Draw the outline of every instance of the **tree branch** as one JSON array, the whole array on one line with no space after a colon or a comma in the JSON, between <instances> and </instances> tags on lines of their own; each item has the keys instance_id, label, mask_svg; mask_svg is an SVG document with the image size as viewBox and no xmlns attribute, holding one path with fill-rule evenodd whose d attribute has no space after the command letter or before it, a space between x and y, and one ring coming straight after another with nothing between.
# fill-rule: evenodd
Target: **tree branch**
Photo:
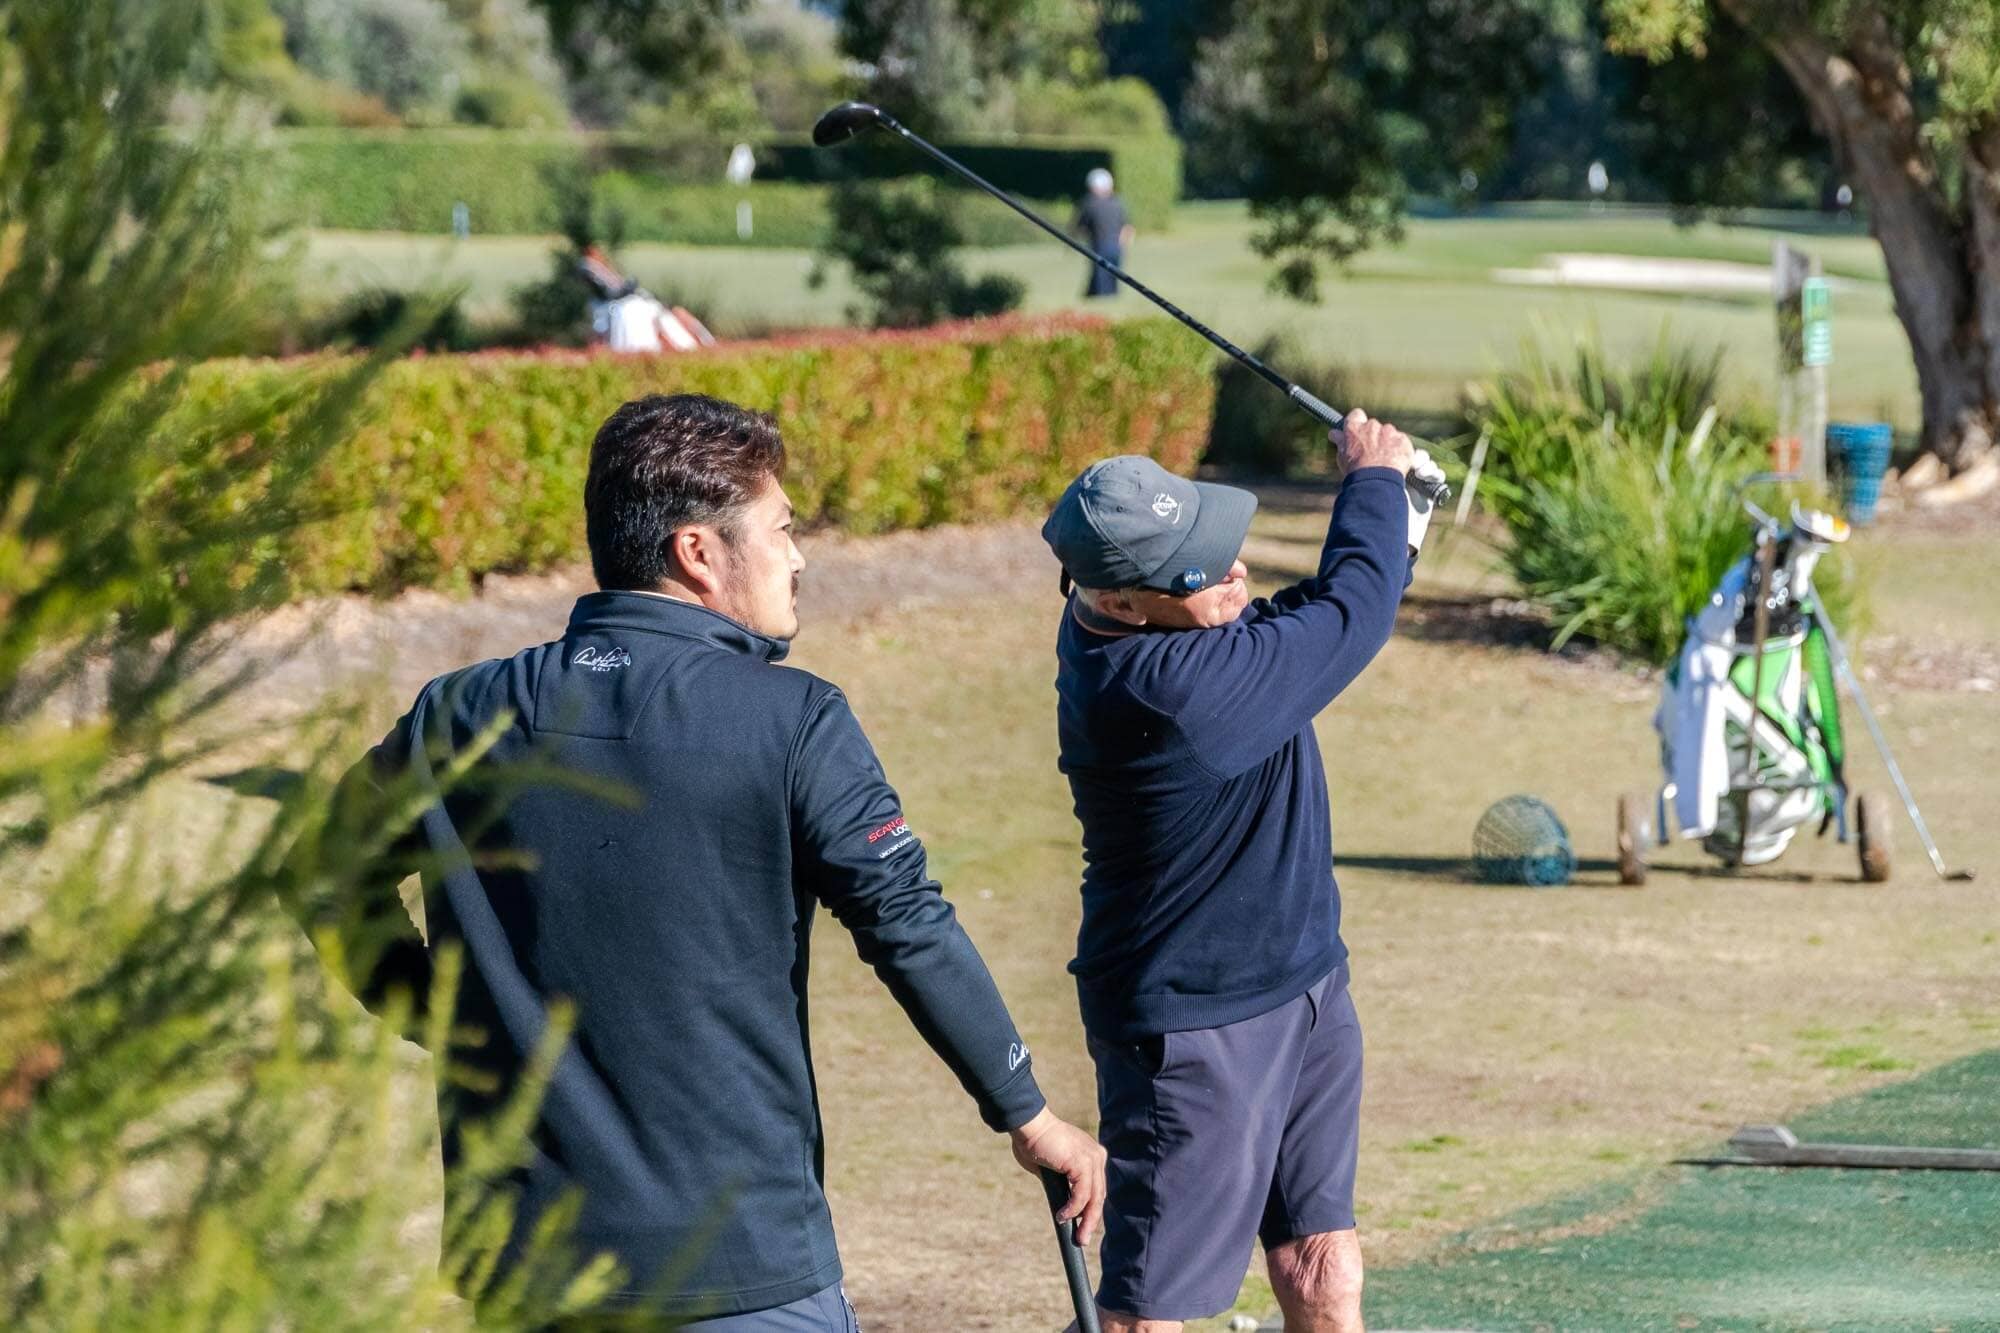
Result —
<instances>
[{"instance_id":1,"label":"tree branch","mask_svg":"<svg viewBox=\"0 0 2000 1333\"><path fill-rule=\"evenodd\" d=\"M1912 98L1910 72L1880 10L1871 4L1856 15L1838 49L1817 31L1799 8L1782 0L1716 0L1721 7L1765 43L1806 98L1841 163L1868 198L1871 230L1882 244L1898 306L1921 356L1942 354L1958 339L1966 314L1962 231L1940 186L1935 165L1921 138L1921 120Z\"/></svg>"},{"instance_id":2,"label":"tree branch","mask_svg":"<svg viewBox=\"0 0 2000 1333\"><path fill-rule=\"evenodd\" d=\"M1899 319L1911 340L1923 400L1926 442L1956 466L1983 449L1994 431L1994 369L2000 362L2000 325L1987 312L1988 302L2000 313L2000 294L1993 291L1999 258L1984 250L2000 219L1984 223L1952 206L1925 138L1908 59L1880 1L1853 4L1841 29L1824 33L1798 0L1713 0L1767 46L1806 99L1841 163L1867 200L1870 229L1882 248Z\"/></svg>"}]
</instances>

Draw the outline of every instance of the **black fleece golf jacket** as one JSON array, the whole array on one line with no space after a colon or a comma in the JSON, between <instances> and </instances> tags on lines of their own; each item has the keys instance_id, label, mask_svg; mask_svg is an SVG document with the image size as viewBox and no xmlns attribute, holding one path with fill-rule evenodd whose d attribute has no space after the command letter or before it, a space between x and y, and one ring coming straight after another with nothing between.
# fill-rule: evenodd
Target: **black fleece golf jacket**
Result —
<instances>
[{"instance_id":1,"label":"black fleece golf jacket","mask_svg":"<svg viewBox=\"0 0 2000 1333\"><path fill-rule=\"evenodd\" d=\"M579 1246L618 1255L632 1296L663 1284L667 1313L732 1313L778 1306L832 1285L841 1273L822 1183L822 1133L807 1029L808 944L816 906L830 910L996 1131L1019 1127L1044 1106L1023 1044L980 957L926 869L926 855L842 693L809 673L775 665L787 646L698 606L628 591L580 598L563 639L438 678L363 767L373 782L413 772L421 789L489 728L502 727L490 752L422 820L428 947L391 949L368 992L399 984L423 996L433 953L448 941L464 951L456 1021L485 1033L485 1046L460 1055L495 1076L494 1093L459 1093L440 1083L446 1113L487 1110L516 1083L559 998L575 1004L575 1029L543 1102L530 1163L513 1178L526 1200L517 1238L553 1198L580 1189Z\"/></svg>"}]
</instances>

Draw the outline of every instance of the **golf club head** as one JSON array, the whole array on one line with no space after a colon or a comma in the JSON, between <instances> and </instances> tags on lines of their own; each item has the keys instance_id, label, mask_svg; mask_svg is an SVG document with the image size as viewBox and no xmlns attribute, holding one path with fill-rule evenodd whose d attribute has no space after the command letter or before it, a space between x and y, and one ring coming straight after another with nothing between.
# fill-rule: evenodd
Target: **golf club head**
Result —
<instances>
[{"instance_id":1,"label":"golf club head","mask_svg":"<svg viewBox=\"0 0 2000 1333\"><path fill-rule=\"evenodd\" d=\"M879 109L873 105L849 100L831 108L820 117L812 131L813 142L819 147L835 146L882 122L883 116Z\"/></svg>"}]
</instances>

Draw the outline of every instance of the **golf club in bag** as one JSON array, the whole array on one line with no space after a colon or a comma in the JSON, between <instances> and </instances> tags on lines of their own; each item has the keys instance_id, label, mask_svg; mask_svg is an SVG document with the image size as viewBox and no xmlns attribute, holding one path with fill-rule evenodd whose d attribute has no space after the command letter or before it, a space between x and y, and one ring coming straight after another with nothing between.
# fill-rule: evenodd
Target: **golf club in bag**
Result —
<instances>
[{"instance_id":1,"label":"golf club in bag","mask_svg":"<svg viewBox=\"0 0 2000 1333\"><path fill-rule=\"evenodd\" d=\"M988 193L1149 300L1279 390L1310 415L1329 428L1340 428L1344 415L1191 316L1135 278L901 124L898 120L871 104L848 101L825 112L813 128L813 140L818 147L833 147L877 126L890 130L964 179ZM1411 483L1427 494L1433 505L1441 505L1451 497L1448 483L1411 478ZM1416 448L1428 447L1422 440L1412 440Z\"/></svg>"},{"instance_id":2,"label":"golf club in bag","mask_svg":"<svg viewBox=\"0 0 2000 1333\"><path fill-rule=\"evenodd\" d=\"M1077 1237L1077 1222L1056 1221L1055 1227L1075 1314L1078 1333L1100 1333L1100 1324L1083 1251ZM1039 1173L1053 1214L1060 1211L1071 1195L1068 1178L1058 1172L1045 1168Z\"/></svg>"}]
</instances>

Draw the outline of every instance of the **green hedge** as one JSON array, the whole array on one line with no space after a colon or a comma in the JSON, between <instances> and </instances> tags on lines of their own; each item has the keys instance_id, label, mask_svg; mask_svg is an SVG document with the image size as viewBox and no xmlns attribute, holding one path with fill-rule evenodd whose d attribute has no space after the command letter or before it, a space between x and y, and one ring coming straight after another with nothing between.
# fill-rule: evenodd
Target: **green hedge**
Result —
<instances>
[{"instance_id":1,"label":"green hedge","mask_svg":"<svg viewBox=\"0 0 2000 1333\"><path fill-rule=\"evenodd\" d=\"M1136 225L1153 229L1167 226L1180 188L1181 155L1179 141L1170 136L1122 137L1094 143L1042 136L1019 136L1003 142L940 142L938 146L983 178L1009 192L1033 199L1062 200L1057 217L1066 223L1070 204L1083 193L1084 178L1092 168L1109 167ZM932 159L887 136L855 142L835 152L817 148L808 140L775 140L759 145L759 179L829 182L847 178L890 179L921 173L956 183L958 178Z\"/></svg>"},{"instance_id":2,"label":"green hedge","mask_svg":"<svg viewBox=\"0 0 2000 1333\"><path fill-rule=\"evenodd\" d=\"M291 561L302 593L467 585L488 572L538 570L585 557L581 496L590 441L602 420L622 402L648 393L703 392L776 413L789 445L788 489L803 521L861 533L1011 517L1044 509L1087 461L1116 452L1147 452L1175 470L1191 469L1206 437L1213 395L1209 358L1201 345L1164 320L1109 323L991 321L895 335L853 335L794 345L749 344L691 356L640 358L580 354L435 356L398 361L374 384L359 429L326 464L325 498L335 517L310 527ZM218 362L199 368L191 390L199 397L278 389L302 377L328 374L338 362Z\"/></svg>"},{"instance_id":3,"label":"green hedge","mask_svg":"<svg viewBox=\"0 0 2000 1333\"><path fill-rule=\"evenodd\" d=\"M746 189L722 184L679 185L614 171L596 178L593 194L601 217L617 211L626 241L658 241L694 245L738 245L819 248L830 220L828 185L754 181ZM983 247L1033 241L1040 233L1012 211L971 191L953 192L964 204L953 213L967 244ZM747 200L752 206L753 236L746 242L739 239L736 227L737 203ZM1025 200L1063 223L1071 216L1072 202Z\"/></svg>"},{"instance_id":4,"label":"green hedge","mask_svg":"<svg viewBox=\"0 0 2000 1333\"><path fill-rule=\"evenodd\" d=\"M541 233L556 230L562 213L556 180L564 174L587 173L599 204L615 204L627 215L627 239L735 243L735 202L744 197L774 220L770 230L759 225L753 244L815 245L819 230L805 216L824 207L825 185L835 179L944 173L932 160L899 144L862 142L837 151L815 149L805 140L773 140L758 146L758 173L746 190L721 180L730 145L718 142L659 144L616 136L465 130L293 130L275 135L269 174L280 215L290 222L329 228L440 233L449 231L455 202L468 205L473 231L483 234ZM944 144L982 174L1066 221L1086 171L1110 165L1139 227L1166 226L1180 183L1180 144L1170 137L1146 136L1092 143L1040 138L993 144ZM979 245L1022 239L1027 226L995 203L965 209L968 238Z\"/></svg>"}]
</instances>

